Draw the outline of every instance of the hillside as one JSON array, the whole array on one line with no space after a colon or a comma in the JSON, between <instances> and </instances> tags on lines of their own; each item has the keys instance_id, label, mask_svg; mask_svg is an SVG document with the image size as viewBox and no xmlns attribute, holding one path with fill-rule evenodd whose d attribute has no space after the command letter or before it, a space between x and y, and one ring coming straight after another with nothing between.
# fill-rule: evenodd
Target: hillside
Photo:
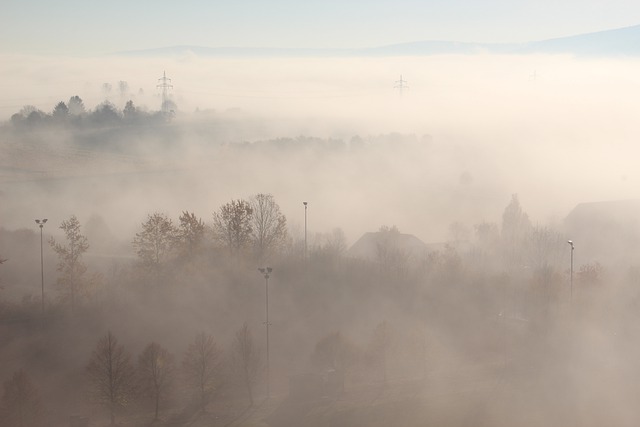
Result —
<instances>
[{"instance_id":1,"label":"hillside","mask_svg":"<svg viewBox=\"0 0 640 427\"><path fill-rule=\"evenodd\" d=\"M326 57L371 56L412 56L446 54L470 54L483 53L506 54L567 54L585 56L640 56L640 25L552 39L510 44L432 40L393 44L378 47L354 49L348 48L309 49L299 48L208 47L183 45L132 51L123 51L116 54L127 56L178 56L190 53L202 56L261 57Z\"/></svg>"}]
</instances>

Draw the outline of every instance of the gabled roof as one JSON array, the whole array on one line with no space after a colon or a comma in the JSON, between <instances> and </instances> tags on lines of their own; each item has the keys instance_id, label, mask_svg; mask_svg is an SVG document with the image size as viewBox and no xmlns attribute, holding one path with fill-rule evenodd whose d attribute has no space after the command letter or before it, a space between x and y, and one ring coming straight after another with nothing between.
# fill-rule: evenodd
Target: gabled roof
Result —
<instances>
[{"instance_id":1,"label":"gabled roof","mask_svg":"<svg viewBox=\"0 0 640 427\"><path fill-rule=\"evenodd\" d=\"M630 222L637 222L640 218L640 199L633 199L629 200L607 201L596 202L580 203L566 216L565 223L581 223L585 221L591 222L596 221L614 222L619 223Z\"/></svg>"},{"instance_id":2,"label":"gabled roof","mask_svg":"<svg viewBox=\"0 0 640 427\"><path fill-rule=\"evenodd\" d=\"M347 256L362 259L375 260L378 255L378 248L382 245L387 244L393 248L404 252L408 255L416 257L428 252L428 246L422 241L414 235L387 231L380 231L376 232L367 232L350 247L347 252Z\"/></svg>"},{"instance_id":3,"label":"gabled roof","mask_svg":"<svg viewBox=\"0 0 640 427\"><path fill-rule=\"evenodd\" d=\"M576 245L576 255L580 254L581 258L580 263L591 261L606 262L622 262L640 255L640 199L582 203L577 205L566 217L564 223L566 236L574 241Z\"/></svg>"}]
</instances>

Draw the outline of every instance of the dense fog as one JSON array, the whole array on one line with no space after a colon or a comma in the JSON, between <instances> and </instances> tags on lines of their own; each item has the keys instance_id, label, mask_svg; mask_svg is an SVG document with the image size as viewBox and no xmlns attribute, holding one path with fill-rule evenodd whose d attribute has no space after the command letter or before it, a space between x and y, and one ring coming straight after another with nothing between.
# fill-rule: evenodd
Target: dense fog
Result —
<instances>
[{"instance_id":1,"label":"dense fog","mask_svg":"<svg viewBox=\"0 0 640 427\"><path fill-rule=\"evenodd\" d=\"M177 58L144 57L70 58L3 56L0 65L4 85L0 117L0 379L4 383L1 425L245 425L442 426L637 425L634 397L640 373L637 364L640 241L635 103L640 94L640 62L634 59L600 59L553 55L448 55L417 57L326 58L216 58L187 55ZM122 361L123 385L106 399L102 366L108 348ZM166 373L166 382L149 387L149 372ZM171 82L165 101L158 83L164 72ZM268 282L269 322L265 328L266 286ZM193 367L209 361L207 376ZM401 93L395 87L401 77L408 83ZM48 218L41 230L33 220ZM270 336L268 364L265 330ZM160 362L158 372L145 369Z\"/></svg>"}]
</instances>

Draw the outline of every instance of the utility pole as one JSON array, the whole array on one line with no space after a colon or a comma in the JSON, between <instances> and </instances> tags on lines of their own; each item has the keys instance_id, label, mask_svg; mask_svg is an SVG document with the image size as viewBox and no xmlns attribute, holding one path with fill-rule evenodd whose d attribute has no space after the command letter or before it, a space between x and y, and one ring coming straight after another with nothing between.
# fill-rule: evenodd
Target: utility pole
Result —
<instances>
[{"instance_id":1,"label":"utility pole","mask_svg":"<svg viewBox=\"0 0 640 427\"><path fill-rule=\"evenodd\" d=\"M270 396L270 370L269 347L269 325L270 327L269 318L269 297L268 286L270 274L272 271L272 267L266 267L264 268L258 268L259 272L264 275L265 280L266 302L266 354L267 360L266 373L267 379L266 384L266 388L267 400Z\"/></svg>"},{"instance_id":2,"label":"utility pole","mask_svg":"<svg viewBox=\"0 0 640 427\"><path fill-rule=\"evenodd\" d=\"M43 227L47 220L48 219L36 219L35 221L39 226L40 230L41 250L41 289L42 293L41 296L42 312L43 317L44 315L45 306L44 299L44 279L43 256Z\"/></svg>"},{"instance_id":3,"label":"utility pole","mask_svg":"<svg viewBox=\"0 0 640 427\"><path fill-rule=\"evenodd\" d=\"M166 77L166 72L167 71L163 72L163 77L158 79L158 83L156 87L162 89L162 100L161 111L165 113L170 113L169 106L168 90L173 88L173 85L171 83L171 79Z\"/></svg>"},{"instance_id":4,"label":"utility pole","mask_svg":"<svg viewBox=\"0 0 640 427\"><path fill-rule=\"evenodd\" d=\"M400 75L400 80L396 80L395 83L394 88L397 89L398 89L400 97L401 96L403 95L403 91L404 89L408 89L407 82L405 79L404 81L402 75Z\"/></svg>"},{"instance_id":5,"label":"utility pole","mask_svg":"<svg viewBox=\"0 0 640 427\"><path fill-rule=\"evenodd\" d=\"M305 211L304 222L304 259L306 263L307 257L307 210L308 202L304 201L303 203Z\"/></svg>"},{"instance_id":6,"label":"utility pole","mask_svg":"<svg viewBox=\"0 0 640 427\"><path fill-rule=\"evenodd\" d=\"M574 249L574 244L572 240L568 240L567 244L568 243L571 247L570 262L570 300L572 303L573 293L573 269Z\"/></svg>"}]
</instances>

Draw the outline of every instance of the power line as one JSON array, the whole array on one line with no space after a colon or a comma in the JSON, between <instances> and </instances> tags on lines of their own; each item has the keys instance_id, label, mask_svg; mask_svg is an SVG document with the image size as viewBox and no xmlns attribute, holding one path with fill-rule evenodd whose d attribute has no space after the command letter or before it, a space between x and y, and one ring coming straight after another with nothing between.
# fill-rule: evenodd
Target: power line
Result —
<instances>
[{"instance_id":1,"label":"power line","mask_svg":"<svg viewBox=\"0 0 640 427\"><path fill-rule=\"evenodd\" d=\"M163 77L158 79L158 83L155 88L162 88L162 100L161 111L166 113L170 112L170 106L168 96L168 89L173 89L173 85L171 83L171 79L166 77L166 72L167 71L163 72Z\"/></svg>"},{"instance_id":2,"label":"power line","mask_svg":"<svg viewBox=\"0 0 640 427\"><path fill-rule=\"evenodd\" d=\"M407 81L402 79L404 78L400 74L400 79L395 81L394 89L398 89L400 97L401 95L402 97L403 91L404 89L408 89Z\"/></svg>"}]
</instances>

